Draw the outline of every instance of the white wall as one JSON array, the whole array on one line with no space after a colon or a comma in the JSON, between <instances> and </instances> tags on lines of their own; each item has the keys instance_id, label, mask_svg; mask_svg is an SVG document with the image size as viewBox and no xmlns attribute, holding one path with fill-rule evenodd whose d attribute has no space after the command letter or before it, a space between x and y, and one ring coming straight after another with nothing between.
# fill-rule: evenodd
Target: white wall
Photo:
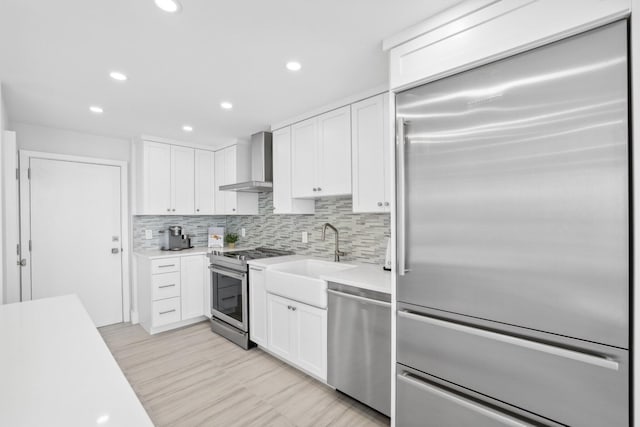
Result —
<instances>
[{"instance_id":1,"label":"white wall","mask_svg":"<svg viewBox=\"0 0 640 427\"><path fill-rule=\"evenodd\" d=\"M10 127L17 133L18 148L22 150L37 151L96 158L125 161L129 162L131 158L131 140L89 134L73 131L23 123L13 122Z\"/></svg>"},{"instance_id":2,"label":"white wall","mask_svg":"<svg viewBox=\"0 0 640 427\"><path fill-rule=\"evenodd\" d=\"M8 114L5 105L2 90L2 84L0 81L0 148L2 145L4 132L7 128L8 124ZM0 304L4 303L5 286L3 278L4 278L3 262L0 262ZM4 237L2 232L3 228L1 225L4 225L2 210L0 210L0 242L2 242ZM1 164L4 159L0 158L0 188L4 189L4 186L1 177L3 176ZM0 260L4 260L3 245L0 245ZM2 191L0 191L0 200L4 200L4 195Z\"/></svg>"}]
</instances>

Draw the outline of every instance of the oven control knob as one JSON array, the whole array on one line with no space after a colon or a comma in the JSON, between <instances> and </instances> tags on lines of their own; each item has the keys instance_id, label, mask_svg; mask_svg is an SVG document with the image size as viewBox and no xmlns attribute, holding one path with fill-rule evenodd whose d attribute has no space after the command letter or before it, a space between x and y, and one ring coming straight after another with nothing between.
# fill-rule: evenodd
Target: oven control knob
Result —
<instances>
[{"instance_id":1,"label":"oven control knob","mask_svg":"<svg viewBox=\"0 0 640 427\"><path fill-rule=\"evenodd\" d=\"M246 261L246 257L245 255L241 255L240 258L242 261Z\"/></svg>"},{"instance_id":2,"label":"oven control knob","mask_svg":"<svg viewBox=\"0 0 640 427\"><path fill-rule=\"evenodd\" d=\"M236 259L239 260L241 260L241 256L240 255L236 255Z\"/></svg>"}]
</instances>

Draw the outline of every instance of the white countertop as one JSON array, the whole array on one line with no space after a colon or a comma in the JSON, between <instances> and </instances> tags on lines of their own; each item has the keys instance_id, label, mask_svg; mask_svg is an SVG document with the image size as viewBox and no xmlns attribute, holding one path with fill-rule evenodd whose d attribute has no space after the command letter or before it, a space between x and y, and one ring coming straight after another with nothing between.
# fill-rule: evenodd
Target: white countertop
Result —
<instances>
[{"instance_id":1,"label":"white countertop","mask_svg":"<svg viewBox=\"0 0 640 427\"><path fill-rule=\"evenodd\" d=\"M388 294L391 294L391 272L383 270L381 265L347 262L350 264L356 264L356 268L348 269L325 275L320 276L322 280L353 286L360 288L372 290Z\"/></svg>"},{"instance_id":2,"label":"white countertop","mask_svg":"<svg viewBox=\"0 0 640 427\"><path fill-rule=\"evenodd\" d=\"M194 247L194 248L177 251L164 251L159 249L134 251L135 256L145 257L150 259L171 258L171 257L206 254L214 250L214 248L202 247ZM247 250L254 249L254 247L239 247L231 248L226 247L222 248L215 248L216 251L223 252L232 252L242 250Z\"/></svg>"},{"instance_id":3,"label":"white countertop","mask_svg":"<svg viewBox=\"0 0 640 427\"><path fill-rule=\"evenodd\" d=\"M354 265L356 267L325 275L319 277L324 280L376 291L391 294L391 272L383 270L381 265L360 263L360 262L345 261L344 264ZM299 255L286 256L252 260L248 261L248 265L264 268L281 263L309 259L319 259L321 258ZM328 259L320 259L324 262Z\"/></svg>"},{"instance_id":4,"label":"white countertop","mask_svg":"<svg viewBox=\"0 0 640 427\"><path fill-rule=\"evenodd\" d=\"M73 427L100 426L125 426L138 427L153 426L152 422L114 359L77 296L71 295L0 306L0 425L16 427L47 426Z\"/></svg>"}]
</instances>

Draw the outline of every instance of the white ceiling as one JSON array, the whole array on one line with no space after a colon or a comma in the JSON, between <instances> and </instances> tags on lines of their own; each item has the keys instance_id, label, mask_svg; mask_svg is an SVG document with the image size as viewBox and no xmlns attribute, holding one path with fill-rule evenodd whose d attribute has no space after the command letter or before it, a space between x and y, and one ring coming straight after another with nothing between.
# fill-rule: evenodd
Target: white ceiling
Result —
<instances>
[{"instance_id":1,"label":"white ceiling","mask_svg":"<svg viewBox=\"0 0 640 427\"><path fill-rule=\"evenodd\" d=\"M214 145L265 129L271 124L386 83L388 78L387 54L380 49L382 39L419 22L460 0L182 0L183 11L172 16L155 7L154 0L0 0L0 77L10 120L113 136L128 137L144 134ZM112 69L124 72L130 79L125 82L115 82L107 76ZM303 69L296 74L284 69L289 59L301 61ZM89 105L102 105L105 114L96 115L89 112ZM235 107L231 111L221 110L220 101L231 101ZM183 124L191 124L196 130L188 135L181 130Z\"/></svg>"}]
</instances>

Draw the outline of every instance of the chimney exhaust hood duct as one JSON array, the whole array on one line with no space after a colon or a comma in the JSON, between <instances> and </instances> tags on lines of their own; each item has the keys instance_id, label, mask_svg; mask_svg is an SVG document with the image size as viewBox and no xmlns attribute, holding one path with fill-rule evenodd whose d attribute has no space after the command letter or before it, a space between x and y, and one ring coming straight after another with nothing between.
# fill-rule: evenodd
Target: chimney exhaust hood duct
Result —
<instances>
[{"instance_id":1,"label":"chimney exhaust hood duct","mask_svg":"<svg viewBox=\"0 0 640 427\"><path fill-rule=\"evenodd\" d=\"M222 191L229 191L259 193L269 192L273 191L273 187L272 178L273 174L272 167L273 163L272 142L272 134L269 132L260 132L251 136L251 181L225 185L218 187Z\"/></svg>"}]
</instances>

